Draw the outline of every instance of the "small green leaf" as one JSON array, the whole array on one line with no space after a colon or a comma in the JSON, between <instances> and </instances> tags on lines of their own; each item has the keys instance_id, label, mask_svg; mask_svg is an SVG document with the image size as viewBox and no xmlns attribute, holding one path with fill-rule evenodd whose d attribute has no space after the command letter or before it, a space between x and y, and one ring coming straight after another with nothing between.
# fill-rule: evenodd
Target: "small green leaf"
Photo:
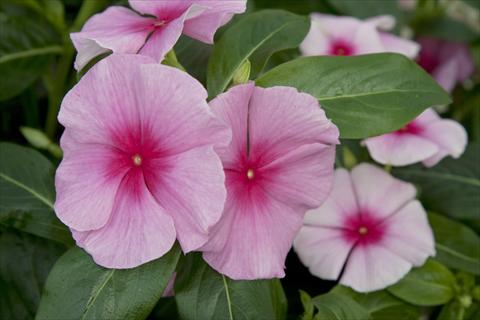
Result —
<instances>
[{"instance_id":1,"label":"small green leaf","mask_svg":"<svg viewBox=\"0 0 480 320\"><path fill-rule=\"evenodd\" d=\"M250 76L251 68L251 64L249 60L247 59L234 73L232 81L232 84L235 85L244 84L248 82Z\"/></svg>"},{"instance_id":2,"label":"small green leaf","mask_svg":"<svg viewBox=\"0 0 480 320\"><path fill-rule=\"evenodd\" d=\"M175 297L180 315L184 319L194 320L213 319L233 319L237 320L246 319L259 319L260 315L264 319L284 319L286 315L286 299L281 285L278 279L268 280L242 281L234 281L216 272L205 263L199 254L189 254L178 269L175 284Z\"/></svg>"},{"instance_id":3,"label":"small green leaf","mask_svg":"<svg viewBox=\"0 0 480 320\"><path fill-rule=\"evenodd\" d=\"M432 168L425 168L421 165L417 165L396 169L392 172L401 179L411 182L419 186L421 190L420 196L423 204L429 209L439 213L443 213L455 218L466 219L478 219L479 215L480 201L480 167L479 165L480 143L470 143L465 152L459 159L455 159L448 157Z\"/></svg>"},{"instance_id":4,"label":"small green leaf","mask_svg":"<svg viewBox=\"0 0 480 320\"><path fill-rule=\"evenodd\" d=\"M333 291L329 292L329 293L315 297L312 300L313 305L317 308L318 312L315 317L315 319L341 320L367 320L372 319L368 311L353 299L343 294Z\"/></svg>"},{"instance_id":5,"label":"small green leaf","mask_svg":"<svg viewBox=\"0 0 480 320\"><path fill-rule=\"evenodd\" d=\"M304 313L301 317L302 320L309 320L313 319L314 313L314 306L312 302L312 298L309 295L309 294L302 290L300 290L300 298L304 309Z\"/></svg>"},{"instance_id":6,"label":"small green leaf","mask_svg":"<svg viewBox=\"0 0 480 320\"><path fill-rule=\"evenodd\" d=\"M53 204L55 196L54 185L54 168L50 161L38 152L32 149L9 143L0 143L0 225L5 225L11 227L43 237L71 245L73 241L68 230L57 218L53 210Z\"/></svg>"},{"instance_id":7,"label":"small green leaf","mask_svg":"<svg viewBox=\"0 0 480 320\"><path fill-rule=\"evenodd\" d=\"M174 271L180 256L180 247L176 244L170 252L158 259L132 269L106 269L95 264L91 257L77 247L72 248L59 259L49 274L36 319L145 319L153 309L157 302L161 297Z\"/></svg>"},{"instance_id":8,"label":"small green leaf","mask_svg":"<svg viewBox=\"0 0 480 320\"><path fill-rule=\"evenodd\" d=\"M437 253L435 259L449 267L465 271L478 275L480 275L480 237L472 230L463 224L434 213L429 213L428 217L432 228L434 232Z\"/></svg>"},{"instance_id":9,"label":"small green leaf","mask_svg":"<svg viewBox=\"0 0 480 320\"><path fill-rule=\"evenodd\" d=\"M300 58L283 64L269 71L256 80L256 84L263 87L269 87L282 85L294 87L303 92L309 93L317 98L329 117L339 127L342 138L349 138L358 139L390 132L400 128L417 116L425 109L433 105L447 104L451 101L448 95L429 75L414 62L402 55L390 53L382 53L349 57L320 56Z\"/></svg>"},{"instance_id":10,"label":"small green leaf","mask_svg":"<svg viewBox=\"0 0 480 320\"><path fill-rule=\"evenodd\" d=\"M62 151L58 145L50 140L50 138L43 132L37 129L29 127L19 127L22 134L29 143L36 148L48 151L54 156L58 158L62 158Z\"/></svg>"},{"instance_id":11,"label":"small green leaf","mask_svg":"<svg viewBox=\"0 0 480 320\"><path fill-rule=\"evenodd\" d=\"M262 10L239 18L237 22L223 33L221 37L215 44L208 64L207 81L207 87L210 99L221 93L227 88L234 75L235 71L248 59L251 61L251 77L254 78L262 71L268 59L274 52L297 47L305 37L309 29L309 19L286 11L278 10Z\"/></svg>"},{"instance_id":12,"label":"small green leaf","mask_svg":"<svg viewBox=\"0 0 480 320\"><path fill-rule=\"evenodd\" d=\"M454 297L455 289L455 277L447 268L440 263L433 260L428 260L422 267L413 269L398 283L388 288L388 291L397 297L415 305L424 306L433 306L448 303Z\"/></svg>"}]
</instances>

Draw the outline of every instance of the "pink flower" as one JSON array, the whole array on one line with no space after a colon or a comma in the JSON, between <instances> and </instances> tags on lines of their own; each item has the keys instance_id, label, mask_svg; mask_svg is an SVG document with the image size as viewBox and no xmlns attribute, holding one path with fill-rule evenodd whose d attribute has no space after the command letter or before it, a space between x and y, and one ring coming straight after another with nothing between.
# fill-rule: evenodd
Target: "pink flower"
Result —
<instances>
[{"instance_id":1,"label":"pink flower","mask_svg":"<svg viewBox=\"0 0 480 320\"><path fill-rule=\"evenodd\" d=\"M335 153L335 145L338 141L339 131L326 117L315 98L289 87L259 88L250 83L234 87L211 102L212 110L232 128L233 138L230 146L216 148L222 160L226 177L227 199L221 221L212 229L210 241L202 248L205 260L216 270L234 279L250 279L284 277L284 260L300 227L306 210L319 206L327 196L331 186Z\"/></svg>"},{"instance_id":2,"label":"pink flower","mask_svg":"<svg viewBox=\"0 0 480 320\"><path fill-rule=\"evenodd\" d=\"M64 98L59 115L59 120L66 128L61 140L64 157L56 174L57 198L55 204L55 210L60 220L70 227L78 245L90 253L98 264L110 268L130 268L160 257L170 249L177 238L185 252L197 249L207 241L210 227L218 221L222 212L226 195L223 170L220 159L213 149L214 145L227 145L230 140L230 130L210 112L206 100L207 94L201 84L187 74L176 69L158 64L151 58L137 55L120 55L114 54L95 65Z\"/></svg>"},{"instance_id":3,"label":"pink flower","mask_svg":"<svg viewBox=\"0 0 480 320\"><path fill-rule=\"evenodd\" d=\"M419 116L404 127L394 132L375 137L365 139L361 143L366 146L372 158L378 163L396 166L403 166L422 161L425 166L430 167L435 165L447 155L457 158L461 156L465 149L467 144L467 134L464 128L458 123L449 119L442 119L431 108L426 110Z\"/></svg>"},{"instance_id":4,"label":"pink flower","mask_svg":"<svg viewBox=\"0 0 480 320\"><path fill-rule=\"evenodd\" d=\"M303 264L307 266L312 274L323 279L334 280L340 279L340 283L361 292L368 292L384 288L395 283L408 273L412 266L421 266L429 256L433 256L435 252L433 235L424 210L420 202L414 199L416 191L413 185L396 179L377 167L367 164L360 164L350 172L340 168L335 171L333 189L325 203L320 208L307 212L304 224L294 243L294 248Z\"/></svg>"},{"instance_id":5,"label":"pink flower","mask_svg":"<svg viewBox=\"0 0 480 320\"><path fill-rule=\"evenodd\" d=\"M246 8L246 0L164 0L160 1L150 0L129 0L130 6L139 13L123 7L114 6L90 18L84 26L81 32L71 34L71 38L78 53L75 63L76 70L82 69L93 57L111 50L116 53L136 53L149 56L160 62L168 51L172 49L182 33L205 43L213 43L213 38L217 29L228 22L235 13L243 13Z\"/></svg>"},{"instance_id":6,"label":"pink flower","mask_svg":"<svg viewBox=\"0 0 480 320\"><path fill-rule=\"evenodd\" d=\"M379 30L389 30L393 28L395 24L394 18L390 16L381 16L375 17L362 21L353 17L328 15L316 13L311 13L311 27L308 34L300 46L301 53L306 56L325 55L357 55L382 52L397 52L413 58L418 54L419 46L415 42L407 40Z\"/></svg>"},{"instance_id":7,"label":"pink flower","mask_svg":"<svg viewBox=\"0 0 480 320\"><path fill-rule=\"evenodd\" d=\"M464 81L472 74L475 68L473 58L469 51L468 46L462 43L453 42L432 38L422 38L418 40L421 46L421 50L418 58L418 62L446 91L451 92L457 83Z\"/></svg>"}]
</instances>

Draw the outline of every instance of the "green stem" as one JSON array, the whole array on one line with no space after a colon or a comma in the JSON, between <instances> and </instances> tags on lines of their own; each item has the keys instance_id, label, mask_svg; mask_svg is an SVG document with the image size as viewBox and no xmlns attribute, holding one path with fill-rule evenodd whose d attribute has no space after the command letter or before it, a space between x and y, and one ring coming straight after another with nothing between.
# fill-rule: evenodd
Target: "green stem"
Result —
<instances>
[{"instance_id":1,"label":"green stem","mask_svg":"<svg viewBox=\"0 0 480 320\"><path fill-rule=\"evenodd\" d=\"M45 127L46 134L53 140L55 136L58 127L57 116L62 98L68 85L72 62L75 51L69 37L69 33L66 33L64 37L63 53L60 58L55 72L50 78L50 80L47 86L49 102ZM84 0L77 16L69 32L78 31L88 19L92 15L103 8L107 0Z\"/></svg>"},{"instance_id":2,"label":"green stem","mask_svg":"<svg viewBox=\"0 0 480 320\"><path fill-rule=\"evenodd\" d=\"M389 173L391 173L392 168L391 164L387 164L384 166L384 170Z\"/></svg>"}]
</instances>

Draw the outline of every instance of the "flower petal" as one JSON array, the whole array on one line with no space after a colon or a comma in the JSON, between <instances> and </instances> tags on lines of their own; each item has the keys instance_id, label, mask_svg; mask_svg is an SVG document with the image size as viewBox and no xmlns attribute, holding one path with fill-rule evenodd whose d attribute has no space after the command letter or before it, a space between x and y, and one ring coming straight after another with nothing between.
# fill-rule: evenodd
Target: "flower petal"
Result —
<instances>
[{"instance_id":1,"label":"flower petal","mask_svg":"<svg viewBox=\"0 0 480 320\"><path fill-rule=\"evenodd\" d=\"M175 229L172 219L166 214L164 210L153 198L146 186L140 169L133 168L125 177L120 186L115 202L115 206L109 221L103 228L92 231L80 232L72 230L73 235L79 246L84 248L93 258L96 263L104 267L117 269L132 268L160 257L169 251L175 242Z\"/></svg>"},{"instance_id":2,"label":"flower petal","mask_svg":"<svg viewBox=\"0 0 480 320\"><path fill-rule=\"evenodd\" d=\"M357 213L359 210L350 174L346 169L337 169L334 173L334 178L333 187L326 201L318 208L308 211L304 220L304 225L340 228L344 228L344 222L347 216Z\"/></svg>"},{"instance_id":3,"label":"flower petal","mask_svg":"<svg viewBox=\"0 0 480 320\"><path fill-rule=\"evenodd\" d=\"M104 52L111 50L116 53L137 53L144 44L148 36L152 30L153 19L140 16L131 10L118 6L112 6L103 12L95 15L89 19L80 32L70 34L71 38L78 53L75 63L75 69L80 70L94 57Z\"/></svg>"},{"instance_id":4,"label":"flower petal","mask_svg":"<svg viewBox=\"0 0 480 320\"><path fill-rule=\"evenodd\" d=\"M315 208L321 205L327 197L332 187L335 155L335 146L325 145L316 143L301 146L259 170L258 174L258 178L270 196L287 205L304 212L309 209Z\"/></svg>"},{"instance_id":5,"label":"flower petal","mask_svg":"<svg viewBox=\"0 0 480 320\"><path fill-rule=\"evenodd\" d=\"M377 162L383 164L389 164L395 166L403 166L422 161L436 154L440 150L436 144L429 140L417 135L406 133L391 133L366 139L362 141L362 144L366 146L372 158Z\"/></svg>"},{"instance_id":6,"label":"flower petal","mask_svg":"<svg viewBox=\"0 0 480 320\"><path fill-rule=\"evenodd\" d=\"M419 266L423 265L428 257L435 255L435 244L433 234L427 218L426 213L419 201L416 200L409 203L397 212L384 221L388 226L381 245L415 266Z\"/></svg>"},{"instance_id":7,"label":"flower petal","mask_svg":"<svg viewBox=\"0 0 480 320\"><path fill-rule=\"evenodd\" d=\"M423 161L424 165L430 167L436 164L448 154L454 158L459 158L465 150L468 140L467 133L461 124L452 120L444 119L426 126L421 134L426 138L435 143L436 143L440 150L434 155Z\"/></svg>"},{"instance_id":8,"label":"flower petal","mask_svg":"<svg viewBox=\"0 0 480 320\"><path fill-rule=\"evenodd\" d=\"M316 98L308 94L298 92L295 88L278 86L270 88L255 87L249 106L249 133L250 155L252 159L261 158L263 163L268 163L286 154L300 145L317 143L334 145L338 143L339 132L337 128L325 115Z\"/></svg>"},{"instance_id":9,"label":"flower petal","mask_svg":"<svg viewBox=\"0 0 480 320\"><path fill-rule=\"evenodd\" d=\"M284 277L284 263L286 256L301 225L303 212L297 212L277 201L269 198L261 189L254 190L256 200L250 201L242 197L238 197L238 193L229 184L227 174L227 187L228 193L227 202L221 221L211 230L211 236L214 246L208 245L201 250L216 249L216 251L204 251L203 257L210 266L219 272L235 280L248 279L259 279L279 277ZM256 201L261 197L263 201Z\"/></svg>"},{"instance_id":10,"label":"flower petal","mask_svg":"<svg viewBox=\"0 0 480 320\"><path fill-rule=\"evenodd\" d=\"M207 241L209 229L220 219L225 201L226 191L224 184L225 179L221 162L211 146L197 148L164 158L152 160L145 176L147 186L164 210L174 221L178 239L185 253L197 249Z\"/></svg>"},{"instance_id":11,"label":"flower petal","mask_svg":"<svg viewBox=\"0 0 480 320\"><path fill-rule=\"evenodd\" d=\"M302 227L294 242L294 249L303 264L308 267L309 271L314 275L322 279L331 280L337 280L341 272L354 243L345 241L341 229L327 228L307 225ZM316 212L321 219L321 213Z\"/></svg>"},{"instance_id":12,"label":"flower petal","mask_svg":"<svg viewBox=\"0 0 480 320\"><path fill-rule=\"evenodd\" d=\"M412 184L404 182L395 178L383 170L375 166L364 163L355 167L351 172L351 176L355 193L359 207L359 209L367 211L380 218L387 217L395 212L415 197L416 193L416 189Z\"/></svg>"},{"instance_id":13,"label":"flower petal","mask_svg":"<svg viewBox=\"0 0 480 320\"><path fill-rule=\"evenodd\" d=\"M154 63L150 58L137 55L128 55L114 54L99 62L86 74L82 78L64 97L58 117L59 121L67 130L71 130L71 135L80 143L97 143L114 146L120 141L128 138L125 133L133 136L138 133L139 123L137 92L136 85L139 81L139 64Z\"/></svg>"},{"instance_id":14,"label":"flower petal","mask_svg":"<svg viewBox=\"0 0 480 320\"><path fill-rule=\"evenodd\" d=\"M413 41L408 40L385 32L380 32L380 39L384 48L386 52L394 52L402 54L410 58L414 58L418 55L420 48L419 44Z\"/></svg>"},{"instance_id":15,"label":"flower petal","mask_svg":"<svg viewBox=\"0 0 480 320\"><path fill-rule=\"evenodd\" d=\"M128 170L128 167L117 161L117 151L107 146L97 145L87 145L78 143L67 133L62 137L61 144L65 151L63 160L57 170L55 179L56 191L55 211L60 220L70 227L82 231L102 228L107 222L113 209L115 197L121 181Z\"/></svg>"},{"instance_id":16,"label":"flower petal","mask_svg":"<svg viewBox=\"0 0 480 320\"><path fill-rule=\"evenodd\" d=\"M341 284L348 286L359 292L369 292L382 289L397 282L408 273L412 266L412 264L380 245L366 245L368 246L357 245L348 258L344 272L340 280Z\"/></svg>"},{"instance_id":17,"label":"flower petal","mask_svg":"<svg viewBox=\"0 0 480 320\"><path fill-rule=\"evenodd\" d=\"M213 114L206 101L207 93L203 86L187 73L174 68L158 64L141 65L140 77L137 81L141 84L138 99L143 132L148 133L152 138L157 140L163 152L169 154L177 154L197 147L213 145L219 147L228 145L231 139L231 131L224 123Z\"/></svg>"},{"instance_id":18,"label":"flower petal","mask_svg":"<svg viewBox=\"0 0 480 320\"><path fill-rule=\"evenodd\" d=\"M178 17L184 13L196 0L170 0L166 1L150 0L129 0L129 4L133 9L142 14L152 15L158 18L167 20L174 19Z\"/></svg>"},{"instance_id":19,"label":"flower petal","mask_svg":"<svg viewBox=\"0 0 480 320\"><path fill-rule=\"evenodd\" d=\"M214 35L218 28L229 22L233 15L245 12L246 8L246 0L232 0L228 1L220 0L209 0L205 1L197 1L194 3L206 9L203 12L197 16L189 19L185 22L184 33L192 38L196 39L203 42L212 44L214 39Z\"/></svg>"}]
</instances>

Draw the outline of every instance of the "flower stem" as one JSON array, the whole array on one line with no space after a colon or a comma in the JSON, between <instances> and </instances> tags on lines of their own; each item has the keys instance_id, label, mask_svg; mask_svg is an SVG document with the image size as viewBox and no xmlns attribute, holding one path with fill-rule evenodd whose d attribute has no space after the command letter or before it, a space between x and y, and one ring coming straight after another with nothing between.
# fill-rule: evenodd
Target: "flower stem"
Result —
<instances>
[{"instance_id":1,"label":"flower stem","mask_svg":"<svg viewBox=\"0 0 480 320\"><path fill-rule=\"evenodd\" d=\"M387 164L384 166L384 170L389 173L391 173L392 168L391 164Z\"/></svg>"},{"instance_id":2,"label":"flower stem","mask_svg":"<svg viewBox=\"0 0 480 320\"><path fill-rule=\"evenodd\" d=\"M56 69L50 74L44 77L45 84L48 92L48 108L45 129L46 134L52 139L54 139L58 127L57 116L61 101L69 83L69 77L74 54L75 52L69 37L69 32L74 32L79 30L88 19L92 15L104 7L106 0L84 0L79 12L70 29L63 37L63 52L58 62Z\"/></svg>"}]
</instances>

